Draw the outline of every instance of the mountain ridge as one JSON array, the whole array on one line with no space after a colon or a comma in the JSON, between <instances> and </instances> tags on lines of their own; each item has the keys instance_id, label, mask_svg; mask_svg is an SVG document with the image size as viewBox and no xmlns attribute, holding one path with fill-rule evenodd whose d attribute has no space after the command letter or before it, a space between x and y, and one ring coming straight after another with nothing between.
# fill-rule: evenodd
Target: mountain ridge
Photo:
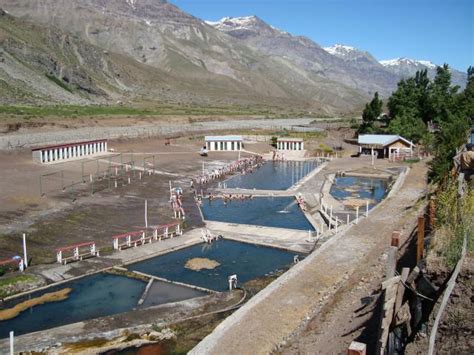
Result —
<instances>
[{"instance_id":1,"label":"mountain ridge","mask_svg":"<svg viewBox=\"0 0 474 355\"><path fill-rule=\"evenodd\" d=\"M256 105L287 107L333 115L359 111L376 90L383 96L390 95L401 75L384 67L367 52L357 50L357 55L346 58L329 53L313 40L303 36L295 36L272 26L257 16L229 17L216 21L204 21L185 12L165 0L23 0L0 0L0 7L5 8L18 23L31 23L39 33L56 33L63 46L59 47L48 37L40 38L37 45L18 35L20 25L15 26L17 33L8 33L19 47L24 46L29 55L22 59L24 63L31 61L33 66L57 85L52 92L63 88L65 92L52 95L53 101L106 102L143 100L189 104ZM3 80L8 87L31 87L31 92L36 93L37 89L20 82L4 71ZM6 46L10 69L20 65L12 54L15 50L14 45ZM48 51L58 67L43 65ZM82 55L77 55L76 47L84 48ZM95 59L87 58L88 46ZM75 70L76 75L62 75ZM103 70L98 70L97 63L101 63ZM63 38L72 38L71 43ZM66 60L63 52L69 53Z\"/></svg>"}]
</instances>

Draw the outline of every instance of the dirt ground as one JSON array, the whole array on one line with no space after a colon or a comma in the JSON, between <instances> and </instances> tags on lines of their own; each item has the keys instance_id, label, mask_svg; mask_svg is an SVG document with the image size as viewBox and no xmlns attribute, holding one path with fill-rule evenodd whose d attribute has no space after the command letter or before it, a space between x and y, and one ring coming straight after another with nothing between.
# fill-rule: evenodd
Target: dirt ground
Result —
<instances>
[{"instance_id":1,"label":"dirt ground","mask_svg":"<svg viewBox=\"0 0 474 355\"><path fill-rule=\"evenodd\" d=\"M474 282L473 278L474 266L474 259L467 254L449 301L439 324L435 345L435 353L440 355L457 354L472 354L474 350L474 339L473 335L474 323L474 310L473 306L474 298ZM429 332L420 331L413 342L408 344L406 350L406 354L411 355L417 355L426 354L428 348ZM439 286L450 278L451 271L446 266L434 265L428 264L427 270L429 279ZM431 330L441 302L441 296L431 314L428 324L428 330Z\"/></svg>"},{"instance_id":2,"label":"dirt ground","mask_svg":"<svg viewBox=\"0 0 474 355\"><path fill-rule=\"evenodd\" d=\"M114 189L114 181L105 180L94 184L95 193L91 194L91 185L86 176L86 183L82 184L82 166L84 162L84 175L104 171L110 166L106 157L99 161L90 159L49 165L41 165L33 162L29 150L6 153L0 152L0 167L2 174L0 181L0 259L8 258L21 253L21 233L27 233L29 254L32 259L33 264L54 262L54 248L85 241L97 241L99 248L111 248L111 236L144 227L144 199L148 201L148 225L164 224L171 221L172 215L169 203L169 181L174 186L181 186L185 192L184 207L187 214L186 227L202 225L201 219L193 199L193 192L190 187L190 178L202 172L203 164L206 170L237 159L238 152L228 152L210 153L208 157L202 158L198 153L202 141L188 138L172 140L170 145L165 145L163 139L151 139L121 140L109 142L109 147L115 150L114 154L123 152L123 162L134 160L136 165L143 166L143 160L145 156L155 155L155 169L161 173L151 176L144 174L139 180L139 172L129 175L132 181L129 185L126 178L118 180L118 187ZM73 191L69 188L62 192L60 174L56 174L54 179L45 178L41 184L46 196L40 196L39 183L40 174L63 171L64 182L73 181L78 183ZM267 144L257 143L248 147L254 150L269 149ZM113 161L117 163L120 159L117 156Z\"/></svg>"}]
</instances>

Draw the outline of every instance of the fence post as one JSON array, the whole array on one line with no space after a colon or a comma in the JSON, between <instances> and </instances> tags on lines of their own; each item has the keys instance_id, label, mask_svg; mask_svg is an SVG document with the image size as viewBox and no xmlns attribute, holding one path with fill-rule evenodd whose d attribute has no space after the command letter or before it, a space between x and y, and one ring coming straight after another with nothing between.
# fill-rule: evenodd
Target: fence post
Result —
<instances>
[{"instance_id":1,"label":"fence post","mask_svg":"<svg viewBox=\"0 0 474 355\"><path fill-rule=\"evenodd\" d=\"M424 246L424 233L425 219L423 215L420 215L418 218L417 239L417 250L416 259L417 263L423 258Z\"/></svg>"},{"instance_id":2,"label":"fence post","mask_svg":"<svg viewBox=\"0 0 474 355\"><path fill-rule=\"evenodd\" d=\"M10 331L9 335L10 337L10 355L14 355L14 331Z\"/></svg>"},{"instance_id":3,"label":"fence post","mask_svg":"<svg viewBox=\"0 0 474 355\"><path fill-rule=\"evenodd\" d=\"M40 175L39 178L39 185L40 195L41 197L45 195L43 194L42 181L42 175Z\"/></svg>"}]
</instances>

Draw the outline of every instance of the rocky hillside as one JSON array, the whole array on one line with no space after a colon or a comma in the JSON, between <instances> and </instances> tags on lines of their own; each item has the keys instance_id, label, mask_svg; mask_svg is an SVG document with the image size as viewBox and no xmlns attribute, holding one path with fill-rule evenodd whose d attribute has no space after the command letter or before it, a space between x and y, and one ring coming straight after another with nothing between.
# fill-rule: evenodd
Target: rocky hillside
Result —
<instances>
[{"instance_id":1,"label":"rocky hillside","mask_svg":"<svg viewBox=\"0 0 474 355\"><path fill-rule=\"evenodd\" d=\"M270 58L198 19L187 14L165 1L141 0L132 2L123 0L82 0L78 1L60 0L26 1L0 0L0 5L13 16L45 26L53 26L101 50L103 55L116 55L133 60L133 72L138 67L144 82L138 80L133 87L120 81L129 99L163 100L163 96L157 88L163 84L166 98L179 102L217 104L244 104L293 107L323 113L343 113L359 108L367 98L365 94L345 85L330 80L326 77L303 71L278 58ZM148 86L149 77L161 76L162 81ZM131 71L124 67L125 72Z\"/></svg>"},{"instance_id":2,"label":"rocky hillside","mask_svg":"<svg viewBox=\"0 0 474 355\"><path fill-rule=\"evenodd\" d=\"M388 96L396 85L398 77L385 69L376 61L349 60L326 50L308 38L300 36L295 36L275 28L254 15L249 17L231 18L227 17L217 22L206 22L211 26L233 37L262 54L276 58L294 71L304 71L305 75L314 75L352 88L367 95L372 95L376 91Z\"/></svg>"},{"instance_id":3,"label":"rocky hillside","mask_svg":"<svg viewBox=\"0 0 474 355\"><path fill-rule=\"evenodd\" d=\"M312 40L276 29L255 16L240 18L225 18L217 22L205 22L186 13L164 0L0 0L0 6L8 12L0 17L0 39L3 50L0 65L0 103L43 103L134 102L138 101L204 105L239 105L282 108L334 115L358 111L375 90L386 96L395 88L400 75L379 64L369 53L351 50L351 55L340 56L337 46L333 51L322 48Z\"/></svg>"}]
</instances>

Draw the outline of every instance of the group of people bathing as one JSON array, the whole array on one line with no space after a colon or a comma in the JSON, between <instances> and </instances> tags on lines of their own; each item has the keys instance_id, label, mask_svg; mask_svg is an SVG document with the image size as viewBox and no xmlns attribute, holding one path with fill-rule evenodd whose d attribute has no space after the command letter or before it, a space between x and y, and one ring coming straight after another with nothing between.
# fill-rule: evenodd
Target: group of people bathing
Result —
<instances>
[{"instance_id":1,"label":"group of people bathing","mask_svg":"<svg viewBox=\"0 0 474 355\"><path fill-rule=\"evenodd\" d=\"M215 180L221 179L227 175L232 174L238 172L244 175L248 173L251 173L260 167L264 164L264 160L262 156L258 155L254 155L247 158L243 158L229 164L221 168L212 170L211 172L197 176L196 178L191 181L191 187L195 187L197 185L204 185Z\"/></svg>"}]
</instances>

